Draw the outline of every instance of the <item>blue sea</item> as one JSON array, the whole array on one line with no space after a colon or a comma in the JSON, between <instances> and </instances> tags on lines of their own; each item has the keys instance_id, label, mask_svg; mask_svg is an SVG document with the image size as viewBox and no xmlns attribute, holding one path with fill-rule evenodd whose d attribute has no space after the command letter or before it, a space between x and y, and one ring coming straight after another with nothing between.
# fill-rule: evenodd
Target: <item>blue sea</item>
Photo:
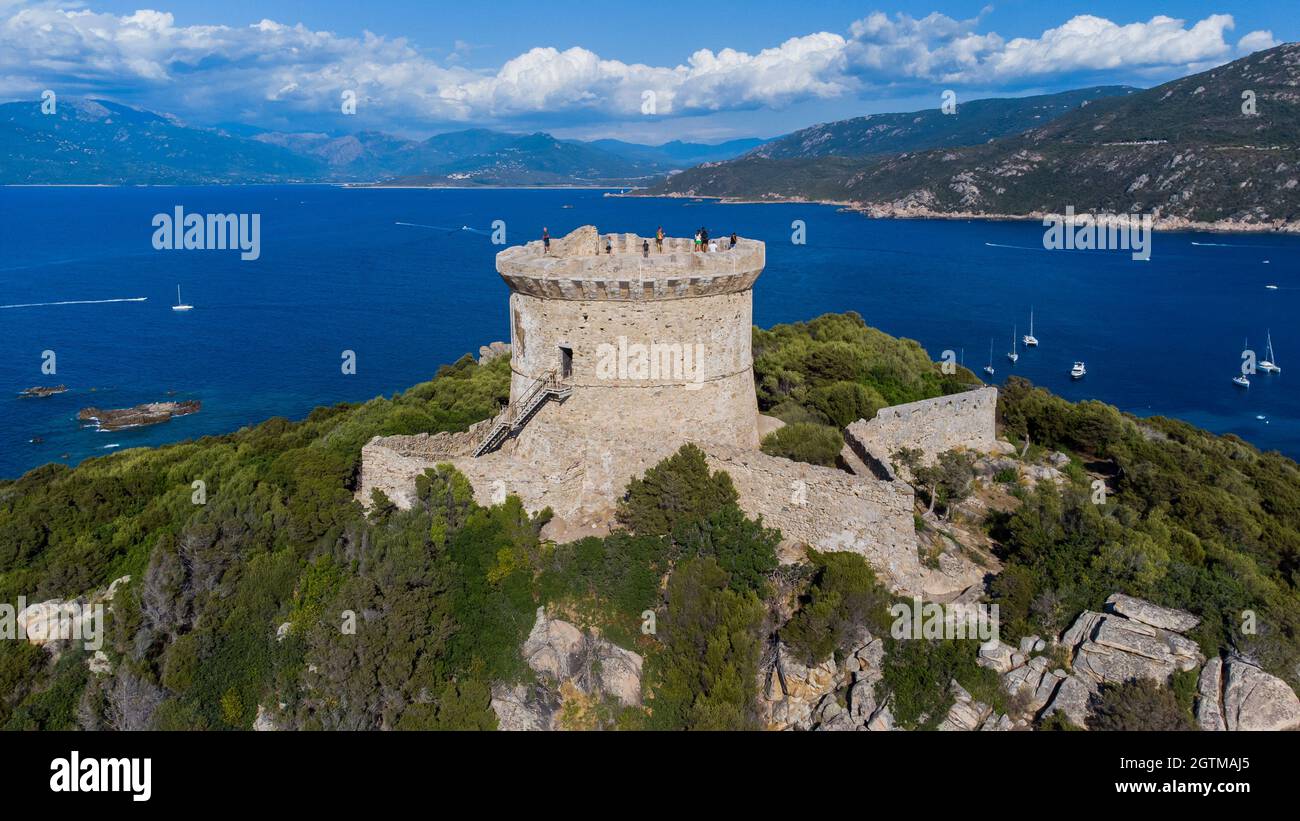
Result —
<instances>
[{"instance_id":1,"label":"blue sea","mask_svg":"<svg viewBox=\"0 0 1300 821\"><path fill-rule=\"evenodd\" d=\"M1150 262L1134 261L1127 252L1043 250L1043 226L1028 222L870 220L832 207L796 204L732 205L706 201L614 198L592 190L472 190L352 189L324 186L122 188L0 188L0 477L11 478L48 461L76 462L118 450L228 432L276 416L301 418L316 406L391 394L432 376L439 367L492 340L508 340L507 289L494 271L493 222L503 220L510 245L537 238L545 225L555 237L588 222L603 230L688 235L705 225L715 237L735 232L768 242L767 269L756 285L754 320L762 327L852 309L889 334L917 339L936 359L951 349L977 374L987 364L991 340L996 382L1017 373L1072 400L1097 398L1136 414L1172 416L1300 457L1300 237L1156 233ZM181 205L187 213L260 213L260 259L242 262L237 251L154 251L152 219ZM150 427L111 433L80 427L74 417L86 405L120 409L146 401L201 399L202 412ZM1245 341L1261 355L1269 328L1283 375L1255 375L1249 390L1233 386ZM1008 363L1013 323L1025 334L1032 305L1040 345ZM59 384L71 389L50 399L16 398L27 387ZM1088 376L1075 383L1067 373L1076 358L1087 361ZM342 373L342 352L355 351L356 374ZM793 221L806 225L806 243L791 243ZM178 284L192 312L172 312ZM53 351L56 374L42 373L45 351Z\"/></svg>"}]
</instances>

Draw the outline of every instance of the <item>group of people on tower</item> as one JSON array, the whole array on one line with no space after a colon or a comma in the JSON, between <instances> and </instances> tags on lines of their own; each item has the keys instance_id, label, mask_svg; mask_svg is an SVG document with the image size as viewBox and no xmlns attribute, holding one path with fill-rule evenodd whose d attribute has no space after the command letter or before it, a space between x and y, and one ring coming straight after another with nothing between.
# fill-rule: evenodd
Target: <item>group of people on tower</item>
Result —
<instances>
[{"instance_id":1,"label":"group of people on tower","mask_svg":"<svg viewBox=\"0 0 1300 821\"><path fill-rule=\"evenodd\" d=\"M707 228L702 227L695 233L693 251L700 252L717 252L719 248L717 240L710 242ZM665 234L663 227L659 226L655 233L656 252L662 253ZM551 242L548 228L544 226L542 233L542 240L544 248L544 254L549 254ZM728 249L734 249L738 242L738 235L733 231L730 236ZM642 252L644 256L649 257L649 240L643 240ZM605 245L605 254L612 254L612 241L607 237Z\"/></svg>"}]
</instances>

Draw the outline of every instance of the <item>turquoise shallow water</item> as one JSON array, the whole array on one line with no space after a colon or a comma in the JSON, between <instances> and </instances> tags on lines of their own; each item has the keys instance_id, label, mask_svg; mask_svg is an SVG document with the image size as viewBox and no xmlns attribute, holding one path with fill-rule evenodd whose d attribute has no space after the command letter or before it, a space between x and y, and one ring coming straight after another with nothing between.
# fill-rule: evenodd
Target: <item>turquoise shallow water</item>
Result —
<instances>
[{"instance_id":1,"label":"turquoise shallow water","mask_svg":"<svg viewBox=\"0 0 1300 821\"><path fill-rule=\"evenodd\" d=\"M492 222L503 220L511 244L593 223L603 230L690 235L703 224L717 237L736 231L768 242L768 265L755 290L755 322L763 326L855 309L875 327L920 341L936 359L949 348L979 373L993 338L996 380L1018 373L1070 399L1098 398L1140 415L1165 414L1300 457L1300 388L1290 354L1300 357L1300 237L1156 234L1151 262L1134 261L1124 252L1044 251L1041 225L1019 222L870 220L823 205L745 205L606 197L599 191L349 189L321 186L183 188L0 188L0 306L147 297L145 301L0 308L0 477L12 477L48 461L74 462L114 450L227 432L277 415L299 418L318 405L362 400L404 389L485 342L509 338L505 287L493 270ZM247 262L231 251L154 251L151 219L180 205L195 213L260 213L261 257ZM157 426L110 434L79 427L74 416L84 406L121 407L170 398L202 399L202 412ZM1261 351L1269 328L1284 374L1254 377L1249 391L1233 387L1244 339ZM1014 322L1023 334L1033 305L1040 345L1011 366L1005 358ZM64 383L72 390L50 399L17 399L23 388ZM1088 377L1073 383L1067 373L1075 358L1088 361ZM790 243L794 220L806 223L807 244ZM340 370L342 351L356 352L357 374ZM172 312L177 283L194 311ZM42 374L42 352L55 351L57 374Z\"/></svg>"}]
</instances>

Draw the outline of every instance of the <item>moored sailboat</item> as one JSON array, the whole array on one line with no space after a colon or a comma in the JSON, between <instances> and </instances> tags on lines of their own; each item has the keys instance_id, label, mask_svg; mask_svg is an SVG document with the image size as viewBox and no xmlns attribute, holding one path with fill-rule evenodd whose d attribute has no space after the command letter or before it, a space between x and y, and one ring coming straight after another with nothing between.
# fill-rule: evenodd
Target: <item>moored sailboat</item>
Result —
<instances>
[{"instance_id":1,"label":"moored sailboat","mask_svg":"<svg viewBox=\"0 0 1300 821\"><path fill-rule=\"evenodd\" d=\"M1267 334L1266 353L1266 358L1262 360L1258 363L1258 369L1267 373L1281 373L1281 368L1276 363L1273 348L1271 341L1271 330Z\"/></svg>"},{"instance_id":2,"label":"moored sailboat","mask_svg":"<svg viewBox=\"0 0 1300 821\"><path fill-rule=\"evenodd\" d=\"M1037 339L1034 335L1033 324L1033 309L1031 305L1031 313L1029 333L1023 336L1022 341L1028 347L1036 347L1039 343Z\"/></svg>"}]
</instances>

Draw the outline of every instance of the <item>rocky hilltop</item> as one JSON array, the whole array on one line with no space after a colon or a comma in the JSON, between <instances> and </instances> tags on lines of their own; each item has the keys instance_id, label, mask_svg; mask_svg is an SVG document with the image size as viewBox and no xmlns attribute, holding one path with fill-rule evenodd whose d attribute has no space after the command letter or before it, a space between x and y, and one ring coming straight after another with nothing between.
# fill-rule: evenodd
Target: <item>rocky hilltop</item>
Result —
<instances>
[{"instance_id":1,"label":"rocky hilltop","mask_svg":"<svg viewBox=\"0 0 1300 821\"><path fill-rule=\"evenodd\" d=\"M805 157L772 160L754 154L733 162L706 164L674 176L643 193L654 195L714 196L757 201L805 200L846 203L878 217L986 217L1031 218L1073 207L1077 211L1155 213L1157 228L1218 228L1226 230L1300 230L1300 44L1290 42L1217 68L1136 93L1088 101L1039 127L984 143L899 153L883 157Z\"/></svg>"}]
</instances>

